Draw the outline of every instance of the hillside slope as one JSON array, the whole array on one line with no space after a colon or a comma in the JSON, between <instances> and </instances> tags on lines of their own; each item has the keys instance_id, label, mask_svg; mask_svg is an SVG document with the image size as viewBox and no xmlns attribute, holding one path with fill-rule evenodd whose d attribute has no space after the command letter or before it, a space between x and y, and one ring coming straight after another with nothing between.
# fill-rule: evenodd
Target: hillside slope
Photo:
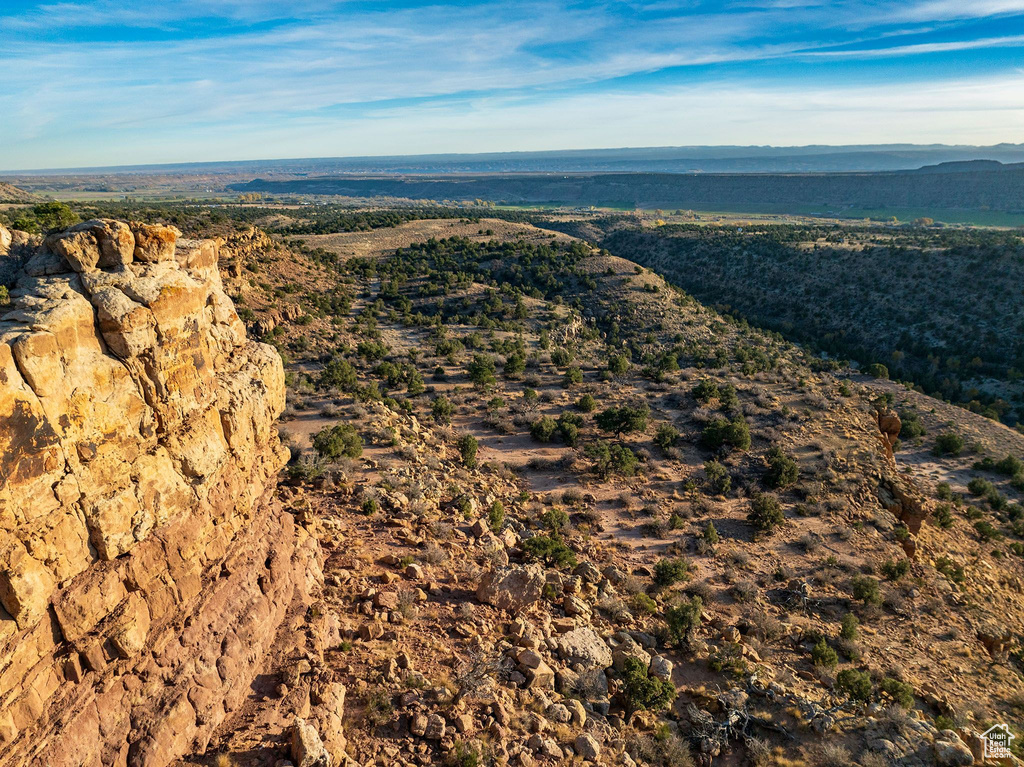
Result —
<instances>
[{"instance_id":1,"label":"hillside slope","mask_svg":"<svg viewBox=\"0 0 1024 767\"><path fill-rule=\"evenodd\" d=\"M12 185L4 182L0 182L0 203L18 203L39 202L41 198Z\"/></svg>"},{"instance_id":2,"label":"hillside slope","mask_svg":"<svg viewBox=\"0 0 1024 767\"><path fill-rule=\"evenodd\" d=\"M571 239L523 227L498 232L498 221L445 240L445 229L465 226L442 220L432 232L429 222L379 232L387 247L374 247L361 232L358 258L334 240L276 241L256 231L228 238L225 281L253 329L289 357L289 403L282 425L293 453L282 498L327 552L323 609L341 616L340 637L325 657L328 672L346 687L347 758L358 764L549 763L574 758L597 764L847 764L928 764L966 757L991 722L1019 722L1024 688L1018 645L1024 622L1019 492L996 474L972 471L965 458L939 457L923 466L947 415L929 416L927 398L836 375L781 339L726 320L639 266ZM289 750L295 701L316 693L295 649L284 645L241 712L218 729L210 749L244 764L269 764ZM631 658L641 662L641 676L671 683L675 700L643 697ZM893 454L902 425L890 402L910 421L920 408L927 429ZM989 477L1003 500L975 500L964 484L973 475ZM1021 437L1010 430L978 449L1024 453Z\"/></svg>"},{"instance_id":3,"label":"hillside slope","mask_svg":"<svg viewBox=\"0 0 1024 767\"><path fill-rule=\"evenodd\" d=\"M702 300L838 358L856 360L863 368L875 362L884 365L893 377L913 381L927 391L1013 424L1024 419L1024 396L1018 371L1024 370L1024 355L1021 281L1024 277L1024 243L1019 232L779 226L712 227L695 225L674 225L652 228L618 220L606 222L592 234L605 248L658 270Z\"/></svg>"}]
</instances>

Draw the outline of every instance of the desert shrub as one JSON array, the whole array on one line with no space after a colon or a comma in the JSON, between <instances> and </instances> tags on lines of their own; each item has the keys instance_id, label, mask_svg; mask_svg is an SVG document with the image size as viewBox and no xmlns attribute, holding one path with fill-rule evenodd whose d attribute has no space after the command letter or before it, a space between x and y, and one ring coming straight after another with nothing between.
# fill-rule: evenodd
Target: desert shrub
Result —
<instances>
[{"instance_id":1,"label":"desert shrub","mask_svg":"<svg viewBox=\"0 0 1024 767\"><path fill-rule=\"evenodd\" d=\"M595 418L596 425L604 431L614 433L617 437L627 433L646 430L650 410L646 404L634 407L626 406L615 408L608 408L600 413Z\"/></svg>"},{"instance_id":2,"label":"desert shrub","mask_svg":"<svg viewBox=\"0 0 1024 767\"><path fill-rule=\"evenodd\" d=\"M443 396L439 396L431 401L431 415L438 423L445 424L450 423L451 417L455 411L455 407L449 399Z\"/></svg>"},{"instance_id":3,"label":"desert shrub","mask_svg":"<svg viewBox=\"0 0 1024 767\"><path fill-rule=\"evenodd\" d=\"M325 366L319 377L319 385L323 388L335 387L344 391L354 391L358 384L358 375L355 367L347 361L339 358L332 358Z\"/></svg>"},{"instance_id":4,"label":"desert shrub","mask_svg":"<svg viewBox=\"0 0 1024 767\"><path fill-rule=\"evenodd\" d=\"M962 584L965 580L965 573L963 567L957 564L948 557L943 556L938 558L935 563L936 570L941 573L952 582L958 584Z\"/></svg>"},{"instance_id":5,"label":"desert shrub","mask_svg":"<svg viewBox=\"0 0 1024 767\"><path fill-rule=\"evenodd\" d=\"M584 449L584 454L593 461L593 470L604 479L617 475L628 477L636 474L639 466L639 458L630 448L620 445L609 445L605 440L588 445Z\"/></svg>"},{"instance_id":6,"label":"desert shrub","mask_svg":"<svg viewBox=\"0 0 1024 767\"><path fill-rule=\"evenodd\" d=\"M328 460L337 460L343 457L356 458L362 455L363 443L361 438L352 425L348 424L338 424L332 427L325 427L313 437L312 444L315 451L322 457Z\"/></svg>"},{"instance_id":7,"label":"desert shrub","mask_svg":"<svg viewBox=\"0 0 1024 767\"><path fill-rule=\"evenodd\" d=\"M464 464L468 468L475 468L477 462L476 458L478 450L478 442L474 436L470 434L464 434L458 440L457 445Z\"/></svg>"},{"instance_id":8,"label":"desert shrub","mask_svg":"<svg viewBox=\"0 0 1024 767\"><path fill-rule=\"evenodd\" d=\"M710 449L717 450L727 445L736 449L745 450L750 447L751 440L748 425L741 415L731 421L720 417L715 419L704 428L701 439L702 443Z\"/></svg>"},{"instance_id":9,"label":"desert shrub","mask_svg":"<svg viewBox=\"0 0 1024 767\"><path fill-rule=\"evenodd\" d=\"M748 667L746 660L743 656L742 647L739 643L726 643L712 652L708 659L708 668L717 673L728 673L737 678L743 677L747 673Z\"/></svg>"},{"instance_id":10,"label":"desert shrub","mask_svg":"<svg viewBox=\"0 0 1024 767\"><path fill-rule=\"evenodd\" d=\"M580 428L583 424L583 417L576 413L565 411L559 417L557 423L560 438L562 442L571 447L575 447L578 443L579 439Z\"/></svg>"},{"instance_id":11,"label":"desert shrub","mask_svg":"<svg viewBox=\"0 0 1024 767\"><path fill-rule=\"evenodd\" d=\"M557 422L549 416L544 416L533 422L530 428L530 433L532 438L540 442L547 443L551 441L558 427Z\"/></svg>"},{"instance_id":12,"label":"desert shrub","mask_svg":"<svg viewBox=\"0 0 1024 767\"><path fill-rule=\"evenodd\" d=\"M899 434L899 439L904 440L911 440L923 436L926 432L925 428L920 419L919 414L912 412L900 412L901 430Z\"/></svg>"},{"instance_id":13,"label":"desert shrub","mask_svg":"<svg viewBox=\"0 0 1024 767\"><path fill-rule=\"evenodd\" d=\"M392 719L394 713L394 709L391 697L383 690L379 689L373 691L367 696L364 709L364 714L367 722L370 726L374 727L382 725L388 722Z\"/></svg>"},{"instance_id":14,"label":"desert shrub","mask_svg":"<svg viewBox=\"0 0 1024 767\"><path fill-rule=\"evenodd\" d=\"M552 508L547 510L541 515L540 520L541 524L547 529L553 533L558 533L568 524L569 520L567 513L564 510L556 508Z\"/></svg>"},{"instance_id":15,"label":"desert shrub","mask_svg":"<svg viewBox=\"0 0 1024 767\"><path fill-rule=\"evenodd\" d=\"M663 423L658 426L654 440L656 445L666 452L675 445L680 436L678 430L668 423Z\"/></svg>"},{"instance_id":16,"label":"desert shrub","mask_svg":"<svg viewBox=\"0 0 1024 767\"><path fill-rule=\"evenodd\" d=\"M838 656L835 650L830 647L823 636L814 646L811 654L814 665L827 668L834 668L838 663Z\"/></svg>"},{"instance_id":17,"label":"desert shrub","mask_svg":"<svg viewBox=\"0 0 1024 767\"><path fill-rule=\"evenodd\" d=\"M493 532L498 533L504 525L506 515L503 503L499 500L495 500L488 512L488 526Z\"/></svg>"},{"instance_id":18,"label":"desert shrub","mask_svg":"<svg viewBox=\"0 0 1024 767\"><path fill-rule=\"evenodd\" d=\"M994 464L994 470L999 473L1008 476L1016 476L1024 473L1024 462L1012 455L1008 455Z\"/></svg>"},{"instance_id":19,"label":"desert shrub","mask_svg":"<svg viewBox=\"0 0 1024 767\"><path fill-rule=\"evenodd\" d=\"M734 599L738 602L744 603L752 601L757 597L759 590L756 584L749 580L743 580L734 584L730 591Z\"/></svg>"},{"instance_id":20,"label":"desert shrub","mask_svg":"<svg viewBox=\"0 0 1024 767\"><path fill-rule=\"evenodd\" d=\"M559 568L574 567L577 563L575 555L558 536L539 535L528 539L521 543L521 547L526 555L531 559L543 562L546 566Z\"/></svg>"},{"instance_id":21,"label":"desert shrub","mask_svg":"<svg viewBox=\"0 0 1024 767\"><path fill-rule=\"evenodd\" d=\"M717 461L709 461L704 464L704 471L707 479L708 489L713 493L721 495L726 495L730 492L731 486L731 479L726 467Z\"/></svg>"},{"instance_id":22,"label":"desert shrub","mask_svg":"<svg viewBox=\"0 0 1024 767\"><path fill-rule=\"evenodd\" d=\"M755 737L747 737L744 742L746 748L748 759L752 767L770 767L774 762L771 746L767 740Z\"/></svg>"},{"instance_id":23,"label":"desert shrub","mask_svg":"<svg viewBox=\"0 0 1024 767\"><path fill-rule=\"evenodd\" d=\"M654 578L655 585L661 587L667 587L681 581L685 580L689 577L690 563L684 559L679 558L675 559L662 559L655 565Z\"/></svg>"},{"instance_id":24,"label":"desert shrub","mask_svg":"<svg viewBox=\"0 0 1024 767\"><path fill-rule=\"evenodd\" d=\"M838 673L836 686L837 690L852 700L860 702L866 702L870 700L873 687L869 673L851 669L844 669Z\"/></svg>"},{"instance_id":25,"label":"desert shrub","mask_svg":"<svg viewBox=\"0 0 1024 767\"><path fill-rule=\"evenodd\" d=\"M1001 532L992 524L986 520L980 520L974 523L974 527L979 537L982 542L989 542L993 540L997 540L1002 538Z\"/></svg>"},{"instance_id":26,"label":"desert shrub","mask_svg":"<svg viewBox=\"0 0 1024 767\"><path fill-rule=\"evenodd\" d=\"M989 481L980 477L974 477L968 482L967 489L972 495L979 496L986 496L996 490L995 486Z\"/></svg>"},{"instance_id":27,"label":"desert shrub","mask_svg":"<svg viewBox=\"0 0 1024 767\"><path fill-rule=\"evenodd\" d=\"M719 405L722 410L730 411L735 409L739 404L739 399L735 387L730 384L728 384L720 388L719 395Z\"/></svg>"},{"instance_id":28,"label":"desert shrub","mask_svg":"<svg viewBox=\"0 0 1024 767\"><path fill-rule=\"evenodd\" d=\"M423 377L419 370L412 369L408 372L406 381L407 393L412 396L423 394L426 390L426 388Z\"/></svg>"},{"instance_id":29,"label":"desert shrub","mask_svg":"<svg viewBox=\"0 0 1024 767\"><path fill-rule=\"evenodd\" d=\"M644 592L638 592L630 596L630 605L634 613L642 615L653 615L657 610L657 602Z\"/></svg>"},{"instance_id":30,"label":"desert shrub","mask_svg":"<svg viewBox=\"0 0 1024 767\"><path fill-rule=\"evenodd\" d=\"M799 472L797 462L787 455L778 447L773 447L767 453L768 469L765 475L765 481L771 488L783 488L794 484L798 481Z\"/></svg>"},{"instance_id":31,"label":"desert shrub","mask_svg":"<svg viewBox=\"0 0 1024 767\"><path fill-rule=\"evenodd\" d=\"M874 363L867 366L865 370L866 374L875 378L885 379L889 379L889 372L886 366L880 363Z\"/></svg>"},{"instance_id":32,"label":"desert shrub","mask_svg":"<svg viewBox=\"0 0 1024 767\"><path fill-rule=\"evenodd\" d=\"M852 755L848 748L838 743L829 742L822 744L815 749L813 755L813 767L849 767L855 763Z\"/></svg>"},{"instance_id":33,"label":"desert shrub","mask_svg":"<svg viewBox=\"0 0 1024 767\"><path fill-rule=\"evenodd\" d=\"M476 354L471 362L467 365L467 372L470 380L477 388L484 389L488 388L496 383L496 370L494 360L490 356L483 354Z\"/></svg>"},{"instance_id":34,"label":"desert shrub","mask_svg":"<svg viewBox=\"0 0 1024 767\"><path fill-rule=\"evenodd\" d=\"M378 361L386 357L390 350L386 345L379 341L371 340L360 341L357 347L357 354L368 361Z\"/></svg>"},{"instance_id":35,"label":"desert shrub","mask_svg":"<svg viewBox=\"0 0 1024 767\"><path fill-rule=\"evenodd\" d=\"M623 669L621 693L627 722L631 720L636 711L643 709L659 710L667 707L676 698L676 690L672 683L649 675L647 666L638 659L631 657L626 659Z\"/></svg>"},{"instance_id":36,"label":"desert shrub","mask_svg":"<svg viewBox=\"0 0 1024 767\"><path fill-rule=\"evenodd\" d=\"M951 507L949 503L942 503L937 505L933 514L936 524L943 529L948 529L952 527L954 523L954 518Z\"/></svg>"},{"instance_id":37,"label":"desert shrub","mask_svg":"<svg viewBox=\"0 0 1024 767\"><path fill-rule=\"evenodd\" d=\"M907 709L911 708L914 703L914 690L912 685L891 677L887 677L881 682L880 687L882 691L891 697L896 704L902 708Z\"/></svg>"},{"instance_id":38,"label":"desert shrub","mask_svg":"<svg viewBox=\"0 0 1024 767\"><path fill-rule=\"evenodd\" d=\"M718 544L720 540L719 534L712 521L709 521L702 534L702 540L712 547Z\"/></svg>"},{"instance_id":39,"label":"desert shrub","mask_svg":"<svg viewBox=\"0 0 1024 767\"><path fill-rule=\"evenodd\" d=\"M851 580L851 593L855 599L863 601L865 605L877 605L881 604L881 598L878 580L869 576L857 576Z\"/></svg>"},{"instance_id":40,"label":"desert shrub","mask_svg":"<svg viewBox=\"0 0 1024 767\"><path fill-rule=\"evenodd\" d=\"M563 388L570 388L583 382L583 377L582 370L576 366L572 366L567 369L563 378Z\"/></svg>"},{"instance_id":41,"label":"desert shrub","mask_svg":"<svg viewBox=\"0 0 1024 767\"><path fill-rule=\"evenodd\" d=\"M420 556L421 561L427 564L434 565L439 565L445 563L449 558L447 552L439 545L431 541L424 544L423 552ZM407 592L414 595L414 591L410 589Z\"/></svg>"},{"instance_id":42,"label":"desert shrub","mask_svg":"<svg viewBox=\"0 0 1024 767\"><path fill-rule=\"evenodd\" d=\"M585 394L577 400L576 407L580 412L587 413L593 412L596 408L597 404L595 399L589 394Z\"/></svg>"},{"instance_id":43,"label":"desert shrub","mask_svg":"<svg viewBox=\"0 0 1024 767\"><path fill-rule=\"evenodd\" d=\"M964 448L964 441L962 437L952 432L944 432L936 437L935 443L933 451L937 456L949 455L950 456L958 456Z\"/></svg>"},{"instance_id":44,"label":"desert shrub","mask_svg":"<svg viewBox=\"0 0 1024 767\"><path fill-rule=\"evenodd\" d=\"M716 382L710 379L704 379L695 387L692 393L695 399L702 403L706 404L712 400L718 398L719 394L719 389Z\"/></svg>"},{"instance_id":45,"label":"desert shrub","mask_svg":"<svg viewBox=\"0 0 1024 767\"><path fill-rule=\"evenodd\" d=\"M703 602L700 596L693 596L692 598L672 607L665 611L665 618L669 635L678 647L688 647L694 633L700 626L703 609Z\"/></svg>"},{"instance_id":46,"label":"desert shrub","mask_svg":"<svg viewBox=\"0 0 1024 767\"><path fill-rule=\"evenodd\" d=\"M897 561L887 560L882 564L881 569L882 574L889 580L896 581L906 575L910 568L910 561L907 559L902 559Z\"/></svg>"},{"instance_id":47,"label":"desert shrub","mask_svg":"<svg viewBox=\"0 0 1024 767\"><path fill-rule=\"evenodd\" d=\"M782 509L777 497L771 494L766 493L757 495L750 501L750 510L747 519L757 530L770 534L779 526L784 523L785 519Z\"/></svg>"},{"instance_id":48,"label":"desert shrub","mask_svg":"<svg viewBox=\"0 0 1024 767\"><path fill-rule=\"evenodd\" d=\"M525 356L520 353L515 353L508 356L503 367L503 374L505 378L514 380L519 378L525 372L526 362Z\"/></svg>"},{"instance_id":49,"label":"desert shrub","mask_svg":"<svg viewBox=\"0 0 1024 767\"><path fill-rule=\"evenodd\" d=\"M608 369L611 374L616 376L620 376L624 374L628 371L630 364L629 360L625 355L617 354L610 357L608 363Z\"/></svg>"},{"instance_id":50,"label":"desert shrub","mask_svg":"<svg viewBox=\"0 0 1024 767\"><path fill-rule=\"evenodd\" d=\"M570 488L562 493L561 499L563 503L569 506L578 506L582 505L584 501L584 497L581 491L574 488Z\"/></svg>"},{"instance_id":51,"label":"desert shrub","mask_svg":"<svg viewBox=\"0 0 1024 767\"><path fill-rule=\"evenodd\" d=\"M480 750L475 744L469 744L460 740L456 740L452 747L445 756L443 763L445 767L478 767L484 763Z\"/></svg>"},{"instance_id":52,"label":"desert shrub","mask_svg":"<svg viewBox=\"0 0 1024 767\"><path fill-rule=\"evenodd\" d=\"M840 635L844 640L852 641L857 638L859 631L859 621L856 615L852 613L848 613L843 616L841 623Z\"/></svg>"}]
</instances>

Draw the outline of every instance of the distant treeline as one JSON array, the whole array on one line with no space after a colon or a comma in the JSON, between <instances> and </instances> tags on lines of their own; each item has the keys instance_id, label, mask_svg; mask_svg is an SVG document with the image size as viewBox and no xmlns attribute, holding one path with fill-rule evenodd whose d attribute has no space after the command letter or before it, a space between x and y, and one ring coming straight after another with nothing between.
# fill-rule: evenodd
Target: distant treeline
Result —
<instances>
[{"instance_id":1,"label":"distant treeline","mask_svg":"<svg viewBox=\"0 0 1024 767\"><path fill-rule=\"evenodd\" d=\"M819 174L694 174L638 173L577 175L491 175L487 176L378 178L354 177L328 177L283 181L256 180L231 186L236 191L287 194L341 195L360 197L385 196L410 199L449 200L486 200L511 203L545 203L579 205L620 205L668 208L747 205L764 203L869 208L885 207L1024 211L1024 167L982 164L959 167L954 164L907 172Z\"/></svg>"}]
</instances>

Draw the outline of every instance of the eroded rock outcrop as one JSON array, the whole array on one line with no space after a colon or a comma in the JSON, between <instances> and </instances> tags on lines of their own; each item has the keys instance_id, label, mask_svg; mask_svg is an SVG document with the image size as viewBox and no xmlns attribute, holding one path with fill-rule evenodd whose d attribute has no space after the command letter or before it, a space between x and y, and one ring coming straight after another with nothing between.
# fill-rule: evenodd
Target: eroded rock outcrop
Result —
<instances>
[{"instance_id":1,"label":"eroded rock outcrop","mask_svg":"<svg viewBox=\"0 0 1024 767\"><path fill-rule=\"evenodd\" d=\"M878 481L877 496L882 506L905 525L910 535L902 544L906 555L913 559L917 552L917 543L915 539L930 511L929 505L920 489L907 477L900 472L895 460L894 449L902 428L902 423L897 413L890 409L879 409L876 413L879 435L885 459L885 471Z\"/></svg>"},{"instance_id":2,"label":"eroded rock outcrop","mask_svg":"<svg viewBox=\"0 0 1024 767\"><path fill-rule=\"evenodd\" d=\"M319 575L316 545L270 495L275 477L287 458L274 426L286 399L282 363L273 348L250 341L219 280L217 242L185 240L171 227L96 220L50 236L20 270L0 323L0 680L0 751L5 765L166 765L188 749L202 748L218 724L239 704L278 626Z\"/></svg>"}]
</instances>

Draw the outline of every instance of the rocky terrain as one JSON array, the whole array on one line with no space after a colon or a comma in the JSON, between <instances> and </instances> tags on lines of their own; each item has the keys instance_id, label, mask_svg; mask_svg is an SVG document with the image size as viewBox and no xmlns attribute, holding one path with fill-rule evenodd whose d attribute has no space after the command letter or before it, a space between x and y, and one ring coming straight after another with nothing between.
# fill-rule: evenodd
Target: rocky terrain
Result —
<instances>
[{"instance_id":1,"label":"rocky terrain","mask_svg":"<svg viewBox=\"0 0 1024 767\"><path fill-rule=\"evenodd\" d=\"M1024 455L1024 437L1010 428L904 388L825 363L784 339L714 312L648 269L573 237L510 221L444 219L347 234L270 236L258 228L208 226L214 241L177 240L167 225L89 221L38 242L18 233L11 237L11 306L4 320L11 402L3 432L21 436L3 473L8 560L0 594L11 618L3 675L11 764L344 765L856 765L980 764L985 730L1000 722L1018 730L1024 710L1024 552L1020 489L1012 458Z\"/></svg>"}]
</instances>

